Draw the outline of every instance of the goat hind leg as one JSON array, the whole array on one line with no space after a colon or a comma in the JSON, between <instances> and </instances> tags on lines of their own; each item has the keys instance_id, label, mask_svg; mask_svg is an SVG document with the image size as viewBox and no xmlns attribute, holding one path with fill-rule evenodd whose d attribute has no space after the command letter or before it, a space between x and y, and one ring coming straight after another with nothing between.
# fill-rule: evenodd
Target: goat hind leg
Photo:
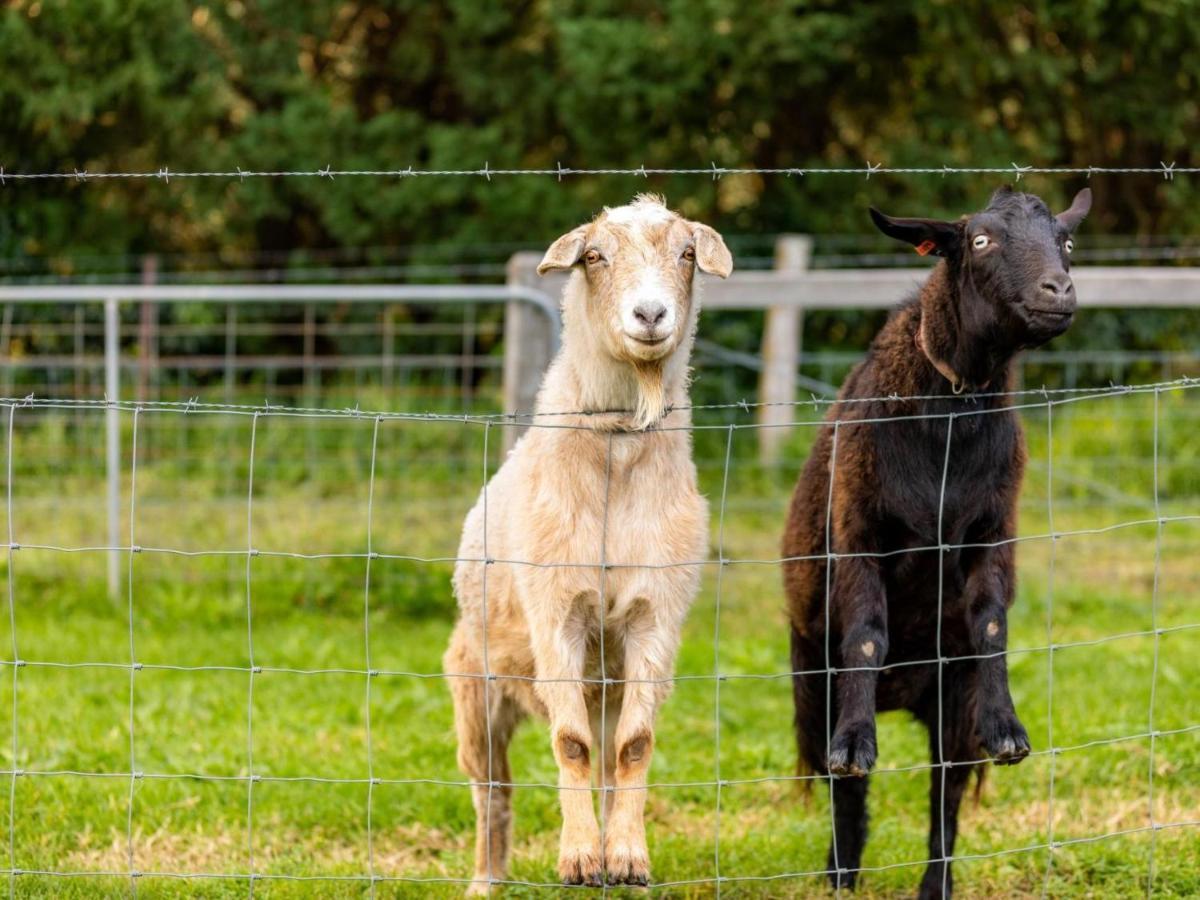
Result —
<instances>
[{"instance_id":1,"label":"goat hind leg","mask_svg":"<svg viewBox=\"0 0 1200 900\"><path fill-rule=\"evenodd\" d=\"M971 671L969 662L949 665L938 688L939 695L936 699L941 711L931 703L921 716L928 729L931 761L930 808L930 822L928 846L928 864L922 880L918 896L922 900L951 897L953 887L952 862L957 834L959 810L973 766L971 762L976 755L970 733L970 710L976 673Z\"/></svg>"},{"instance_id":2,"label":"goat hind leg","mask_svg":"<svg viewBox=\"0 0 1200 900\"><path fill-rule=\"evenodd\" d=\"M950 897L953 889L953 879L951 866L957 834L959 809L973 766L967 762L954 765L935 766L931 771L930 808L929 863L924 873L918 896L922 900L931 900Z\"/></svg>"},{"instance_id":3,"label":"goat hind leg","mask_svg":"<svg viewBox=\"0 0 1200 900\"><path fill-rule=\"evenodd\" d=\"M833 837L828 854L827 865L831 885L835 890L841 888L855 888L868 830L867 794L869 778L865 777L834 778L832 782L833 824Z\"/></svg>"},{"instance_id":4,"label":"goat hind leg","mask_svg":"<svg viewBox=\"0 0 1200 900\"><path fill-rule=\"evenodd\" d=\"M505 880L507 876L507 861L512 829L512 781L508 758L508 746L520 714L514 702L503 696L496 685L485 688L484 679L476 677L450 678L455 710L455 722L459 745L458 758L460 767L473 783L472 797L476 815L475 873L468 894L487 896L492 882Z\"/></svg>"}]
</instances>

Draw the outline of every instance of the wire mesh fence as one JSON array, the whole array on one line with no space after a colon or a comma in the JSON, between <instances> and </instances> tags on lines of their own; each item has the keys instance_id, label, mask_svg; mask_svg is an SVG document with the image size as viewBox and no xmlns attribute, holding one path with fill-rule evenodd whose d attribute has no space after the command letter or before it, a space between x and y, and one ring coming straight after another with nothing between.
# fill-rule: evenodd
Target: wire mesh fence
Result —
<instances>
[{"instance_id":1,"label":"wire mesh fence","mask_svg":"<svg viewBox=\"0 0 1200 900\"><path fill-rule=\"evenodd\" d=\"M313 882L370 890L457 892L470 881L471 789L511 787L518 809L512 884L549 890L557 785L543 727L526 728L514 747L515 779L474 784L455 770L447 679L480 677L438 665L454 612L449 582L462 517L500 462L500 434L519 419L497 414L427 414L334 409L29 398L0 402L6 420L7 616L7 767L9 894L55 892L58 878L91 879L95 890L130 891L179 879L232 891ZM1194 550L1200 531L1199 381L1186 379L1133 387L1017 392L1009 398L1025 420L1031 461L1021 502L1019 594L1007 653L1018 707L1035 747L1028 761L997 776L959 843L959 885L1052 892L1107 865L1116 893L1187 891L1200 812L1195 682L1200 673L1200 576ZM829 812L794 800L795 772L777 547L796 466L762 466L755 455L753 404L695 406L691 437L712 513L710 554L692 562L704 579L660 724L649 801L656 892L813 891L823 882ZM883 717L875 825L891 836L870 849L863 871L878 884L908 883L923 864L924 783L934 764L907 723ZM106 544L103 462L95 451L112 410L120 414L126 542ZM791 405L789 460L800 459L823 423L826 400ZM120 601L107 599L103 572L114 553L124 563ZM598 572L629 565L598 547L595 559L554 562ZM968 403L945 419L947 440L962 417L991 414ZM903 552L938 555L961 547L936 541ZM573 428L550 414L532 419L532 428ZM523 559L480 559L486 568L529 566ZM300 444L315 448L321 464L307 465ZM947 665L936 658L878 666ZM887 428L898 416L851 425Z\"/></svg>"}]
</instances>

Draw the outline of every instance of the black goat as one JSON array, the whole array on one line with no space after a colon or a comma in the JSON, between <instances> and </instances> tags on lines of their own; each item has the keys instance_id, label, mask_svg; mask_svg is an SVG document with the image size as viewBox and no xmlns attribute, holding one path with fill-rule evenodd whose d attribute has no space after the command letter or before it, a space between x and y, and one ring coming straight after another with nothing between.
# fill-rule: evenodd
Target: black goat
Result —
<instances>
[{"instance_id":1,"label":"black goat","mask_svg":"<svg viewBox=\"0 0 1200 900\"><path fill-rule=\"evenodd\" d=\"M1015 594L1014 538L1017 500L1026 456L1020 423L1002 393L1011 387L1011 361L1020 350L1038 346L1067 330L1077 304L1069 268L1070 235L1091 208L1090 190L1080 191L1069 209L1055 217L1039 197L1004 188L994 194L986 210L954 221L891 218L871 209L872 220L885 233L943 258L917 293L889 318L862 363L851 372L827 418L794 492L783 544L785 586L789 603L792 666L794 674L795 724L802 771L833 775L834 835L828 862L832 884L853 887L867 834L867 776L876 761L876 710L907 709L928 727L933 760L929 857L919 896L949 896L958 809L973 765L957 765L987 758L1014 764L1030 753L1029 739L1015 712L1008 685L1006 616Z\"/></svg>"}]
</instances>

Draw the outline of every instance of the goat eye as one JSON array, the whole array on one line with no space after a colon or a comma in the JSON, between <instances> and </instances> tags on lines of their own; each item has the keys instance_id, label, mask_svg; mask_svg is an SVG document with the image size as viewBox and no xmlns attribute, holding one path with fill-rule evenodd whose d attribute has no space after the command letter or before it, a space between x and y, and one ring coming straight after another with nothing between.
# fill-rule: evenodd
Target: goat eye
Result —
<instances>
[{"instance_id":1,"label":"goat eye","mask_svg":"<svg viewBox=\"0 0 1200 900\"><path fill-rule=\"evenodd\" d=\"M1064 244L1064 248L1066 253L1070 254L1073 249L1073 242L1071 239L1067 239Z\"/></svg>"},{"instance_id":2,"label":"goat eye","mask_svg":"<svg viewBox=\"0 0 1200 900\"><path fill-rule=\"evenodd\" d=\"M689 246L683 251L682 256L683 259L689 261L694 261L696 256L694 247Z\"/></svg>"},{"instance_id":3,"label":"goat eye","mask_svg":"<svg viewBox=\"0 0 1200 900\"><path fill-rule=\"evenodd\" d=\"M987 235L981 234L975 237L972 241L973 249L980 250L988 246L990 242L990 238Z\"/></svg>"},{"instance_id":4,"label":"goat eye","mask_svg":"<svg viewBox=\"0 0 1200 900\"><path fill-rule=\"evenodd\" d=\"M584 258L585 262L589 264L595 264L601 260L601 256L599 252L595 250L589 250L585 253Z\"/></svg>"}]
</instances>

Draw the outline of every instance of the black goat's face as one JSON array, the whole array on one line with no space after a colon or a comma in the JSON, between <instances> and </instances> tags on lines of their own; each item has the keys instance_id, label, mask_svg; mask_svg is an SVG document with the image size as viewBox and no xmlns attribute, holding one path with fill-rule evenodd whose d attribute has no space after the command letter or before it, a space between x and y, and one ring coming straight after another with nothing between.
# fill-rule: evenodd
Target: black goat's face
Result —
<instances>
[{"instance_id":1,"label":"black goat's face","mask_svg":"<svg viewBox=\"0 0 1200 900\"><path fill-rule=\"evenodd\" d=\"M1003 188L994 194L986 209L953 222L924 219L895 219L870 210L877 226L887 235L911 242L921 252L945 256L961 294L960 314L964 328L978 335L990 334L1013 349L1037 346L1064 332L1072 321L1076 306L1075 288L1069 274L1072 233L1091 208L1091 191L1085 188L1078 193L1069 209L1055 216L1038 196Z\"/></svg>"}]
</instances>

